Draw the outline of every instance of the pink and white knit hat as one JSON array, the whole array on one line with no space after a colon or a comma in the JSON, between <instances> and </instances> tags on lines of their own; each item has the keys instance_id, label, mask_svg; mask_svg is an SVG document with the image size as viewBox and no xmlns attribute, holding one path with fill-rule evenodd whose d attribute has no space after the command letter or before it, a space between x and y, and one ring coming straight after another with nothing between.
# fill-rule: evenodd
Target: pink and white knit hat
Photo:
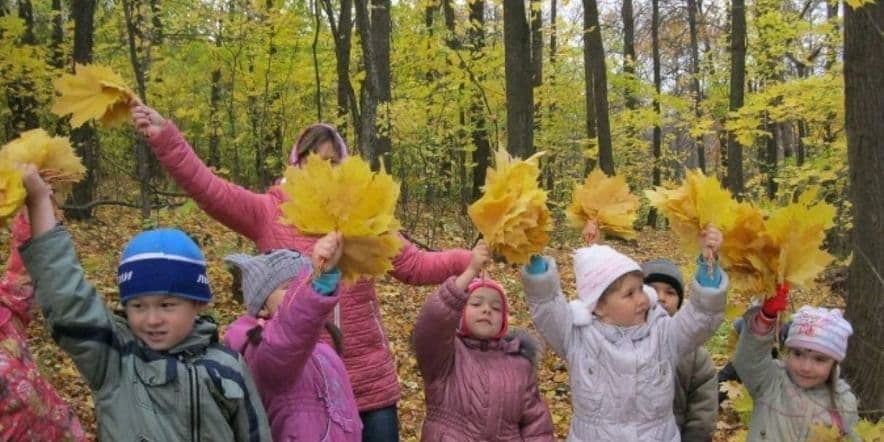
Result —
<instances>
[{"instance_id":1,"label":"pink and white knit hat","mask_svg":"<svg viewBox=\"0 0 884 442\"><path fill-rule=\"evenodd\" d=\"M641 272L641 268L637 262L608 246L602 245L594 245L576 250L574 257L574 264L577 292L579 299L572 301L571 306L574 316L575 325L587 325L590 319L589 313L593 311L603 292L616 280L623 275L635 271ZM648 296L652 306L656 304L656 293L652 290L644 290Z\"/></svg>"},{"instance_id":2,"label":"pink and white knit hat","mask_svg":"<svg viewBox=\"0 0 884 442\"><path fill-rule=\"evenodd\" d=\"M849 322L843 318L842 311L838 309L830 309L805 305L798 310L792 317L792 321L785 343L786 347L807 349L817 351L831 357L840 363L846 355L848 340L849 336L853 334L853 329Z\"/></svg>"}]
</instances>

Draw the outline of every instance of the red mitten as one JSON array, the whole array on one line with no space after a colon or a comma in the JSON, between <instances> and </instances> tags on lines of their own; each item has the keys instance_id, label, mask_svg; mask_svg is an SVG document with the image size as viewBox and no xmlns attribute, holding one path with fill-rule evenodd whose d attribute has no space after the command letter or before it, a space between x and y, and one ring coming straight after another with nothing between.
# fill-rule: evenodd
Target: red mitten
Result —
<instances>
[{"instance_id":1,"label":"red mitten","mask_svg":"<svg viewBox=\"0 0 884 442\"><path fill-rule=\"evenodd\" d=\"M790 288L788 282L785 282L777 287L776 295L766 300L763 305L761 310L765 317L769 319L775 319L780 312L785 311L788 299L788 293Z\"/></svg>"}]
</instances>

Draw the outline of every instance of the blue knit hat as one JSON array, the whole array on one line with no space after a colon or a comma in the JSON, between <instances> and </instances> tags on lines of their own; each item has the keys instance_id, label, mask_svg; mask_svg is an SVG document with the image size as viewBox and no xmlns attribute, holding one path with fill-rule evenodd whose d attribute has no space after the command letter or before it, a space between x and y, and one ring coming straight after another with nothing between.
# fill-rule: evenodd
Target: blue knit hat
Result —
<instances>
[{"instance_id":1,"label":"blue knit hat","mask_svg":"<svg viewBox=\"0 0 884 442\"><path fill-rule=\"evenodd\" d=\"M135 297L152 294L165 294L207 303L211 301L211 293L206 272L206 265L204 256L197 244L182 231L175 229L157 229L143 232L133 237L124 249L118 271L118 280L121 300L124 304Z\"/></svg>"}]
</instances>

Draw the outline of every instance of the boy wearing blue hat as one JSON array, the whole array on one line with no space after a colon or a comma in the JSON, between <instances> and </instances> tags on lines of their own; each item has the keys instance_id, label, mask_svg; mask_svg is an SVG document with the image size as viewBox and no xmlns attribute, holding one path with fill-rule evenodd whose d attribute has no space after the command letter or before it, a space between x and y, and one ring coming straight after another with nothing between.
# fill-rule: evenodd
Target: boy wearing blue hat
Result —
<instances>
[{"instance_id":1,"label":"boy wearing blue hat","mask_svg":"<svg viewBox=\"0 0 884 442\"><path fill-rule=\"evenodd\" d=\"M218 342L217 328L212 319L198 315L211 300L204 256L198 246L183 232L171 228L143 232L135 236L125 248L119 268L118 283L126 317L115 316L103 302L92 285L85 280L69 234L56 220L49 186L42 180L33 166L24 166L23 172L29 214L32 224L32 239L21 248L21 255L34 283L37 301L41 306L54 339L72 358L92 390L100 440L191 441L270 441L270 433L265 412L254 384L241 356Z\"/></svg>"}]
</instances>

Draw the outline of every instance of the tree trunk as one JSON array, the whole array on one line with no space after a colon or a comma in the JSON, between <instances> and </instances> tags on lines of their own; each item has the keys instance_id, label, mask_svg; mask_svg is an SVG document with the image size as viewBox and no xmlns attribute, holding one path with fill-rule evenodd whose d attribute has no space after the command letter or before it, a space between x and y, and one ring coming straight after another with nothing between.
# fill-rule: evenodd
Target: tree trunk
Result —
<instances>
[{"instance_id":1,"label":"tree trunk","mask_svg":"<svg viewBox=\"0 0 884 442\"><path fill-rule=\"evenodd\" d=\"M371 42L374 50L375 64L377 79L377 94L380 124L375 142L375 155L371 164L372 170L379 170L382 161L385 170L391 171L391 147L392 120L389 107L392 99L391 88L390 48L391 32L391 18L390 14L391 4L390 0L371 0Z\"/></svg>"},{"instance_id":2,"label":"tree trunk","mask_svg":"<svg viewBox=\"0 0 884 442\"><path fill-rule=\"evenodd\" d=\"M732 0L731 17L732 21L731 32L731 62L729 111L734 112L743 107L745 80L746 34L745 0ZM727 157L728 188L735 197L741 198L744 191L744 185L742 165L742 147L737 140L734 134L728 132Z\"/></svg>"},{"instance_id":3,"label":"tree trunk","mask_svg":"<svg viewBox=\"0 0 884 442\"><path fill-rule=\"evenodd\" d=\"M365 78L362 83L360 98L362 104L360 114L361 118L360 125L360 151L373 167L381 163L375 148L378 136L376 123L377 115L378 96L379 83L375 60L374 49L372 43L372 31L369 20L368 0L356 0L356 26L360 36L360 41L363 54L363 62L366 73Z\"/></svg>"},{"instance_id":4,"label":"tree trunk","mask_svg":"<svg viewBox=\"0 0 884 442\"><path fill-rule=\"evenodd\" d=\"M345 116L350 115L356 137L357 143L360 138L359 131L359 124L360 120L358 102L350 78L350 60L352 29L353 29L352 10L353 5L352 0L340 0L340 11L336 21L330 0L320 0L326 12L334 39L336 63L337 87L337 114L343 123L337 129L346 140L348 133Z\"/></svg>"},{"instance_id":5,"label":"tree trunk","mask_svg":"<svg viewBox=\"0 0 884 442\"><path fill-rule=\"evenodd\" d=\"M807 136L806 122L803 120L799 120L797 124L798 129L797 152L796 159L798 167L804 164L806 157L805 146L803 140L805 136Z\"/></svg>"},{"instance_id":6,"label":"tree trunk","mask_svg":"<svg viewBox=\"0 0 884 442\"><path fill-rule=\"evenodd\" d=\"M658 97L662 86L659 33L659 0L652 0L652 20L651 24L652 42L653 74L653 80L656 93ZM652 143L652 152L654 160L652 171L652 184L659 187L662 183L661 169L662 151L662 131L659 124L655 124L653 128ZM651 207L648 218L648 224L656 229L658 216L656 208ZM653 103L654 110L657 115L658 120L661 113L661 107L659 101L655 96Z\"/></svg>"},{"instance_id":7,"label":"tree trunk","mask_svg":"<svg viewBox=\"0 0 884 442\"><path fill-rule=\"evenodd\" d=\"M593 86L593 61L589 39L588 29L590 21L590 13L584 2L583 60L584 64L585 89L584 94L585 98L586 120L585 120L587 135L587 139L591 141L597 139L597 128L595 98ZM588 175L595 166L596 162L590 158L586 158L585 161L584 175Z\"/></svg>"},{"instance_id":8,"label":"tree trunk","mask_svg":"<svg viewBox=\"0 0 884 442\"><path fill-rule=\"evenodd\" d=\"M490 143L488 137L487 123L485 117L485 110L482 103L481 91L473 91L470 108L471 130L471 138L475 148L472 159L474 164L472 190L471 194L473 201L481 196L481 188L484 184L490 160ZM477 62L484 56L483 52L485 45L485 34L484 30L485 22L485 0L469 0L469 24L467 36L471 45L471 57L473 62Z\"/></svg>"},{"instance_id":9,"label":"tree trunk","mask_svg":"<svg viewBox=\"0 0 884 442\"><path fill-rule=\"evenodd\" d=\"M221 123L220 107L222 84L221 86L222 74L220 66L213 69L211 74L210 93L210 112L209 117L210 125L208 165L215 167L220 167L221 163L220 149L221 131L222 124ZM224 36L223 21L219 20L217 31L214 37L216 48L221 48L224 40Z\"/></svg>"},{"instance_id":10,"label":"tree trunk","mask_svg":"<svg viewBox=\"0 0 884 442\"><path fill-rule=\"evenodd\" d=\"M607 79L604 49L600 29L599 15L596 0L583 0L585 21L584 26L584 44L589 46L590 65L592 70L593 93L595 102L596 126L598 135L599 165L604 172L609 175L615 175L610 123L608 112Z\"/></svg>"},{"instance_id":11,"label":"tree trunk","mask_svg":"<svg viewBox=\"0 0 884 442\"><path fill-rule=\"evenodd\" d=\"M837 42L835 36L838 32L838 8L841 2L826 1L827 21L832 24L835 28L826 40L826 57L825 70L829 72L837 60Z\"/></svg>"},{"instance_id":12,"label":"tree trunk","mask_svg":"<svg viewBox=\"0 0 884 442\"><path fill-rule=\"evenodd\" d=\"M543 73L543 59L542 55L543 49L542 20L542 7L541 0L529 0L530 10L531 59L532 73L532 87L537 88L542 85Z\"/></svg>"},{"instance_id":13,"label":"tree trunk","mask_svg":"<svg viewBox=\"0 0 884 442\"><path fill-rule=\"evenodd\" d=\"M133 69L137 91L143 103L148 104L144 67L138 54L136 36L143 33L136 27L135 16L138 5L129 0L123 0L123 4L128 43L130 62ZM136 173L139 181L141 216L144 221L149 218L151 205L150 178L150 165L151 155L145 139L139 136L135 140Z\"/></svg>"},{"instance_id":14,"label":"tree trunk","mask_svg":"<svg viewBox=\"0 0 884 442\"><path fill-rule=\"evenodd\" d=\"M633 0L623 0L621 11L621 17L623 21L624 44L623 55L624 57L623 72L631 76L635 76L635 63L636 59L635 52L635 38L634 21ZM637 101L628 85L624 92L625 104L628 109L635 109L637 106Z\"/></svg>"},{"instance_id":15,"label":"tree trunk","mask_svg":"<svg viewBox=\"0 0 884 442\"><path fill-rule=\"evenodd\" d=\"M55 68L60 70L64 68L65 64L64 41L64 17L62 4L62 0L52 0L52 33L50 49L50 64Z\"/></svg>"},{"instance_id":16,"label":"tree trunk","mask_svg":"<svg viewBox=\"0 0 884 442\"><path fill-rule=\"evenodd\" d=\"M765 114L766 124L766 129L770 134L766 141L766 153L763 167L767 176L767 184L766 182L767 195L769 199L774 199L777 192L777 184L775 180L778 166L777 124L770 120L769 116Z\"/></svg>"},{"instance_id":17,"label":"tree trunk","mask_svg":"<svg viewBox=\"0 0 884 442\"><path fill-rule=\"evenodd\" d=\"M503 6L504 14L505 74L507 113L507 150L515 157L526 158L534 153L533 136L533 90L531 80L531 58L530 33L523 0L504 0Z\"/></svg>"},{"instance_id":18,"label":"tree trunk","mask_svg":"<svg viewBox=\"0 0 884 442\"><path fill-rule=\"evenodd\" d=\"M22 132L39 127L39 120L36 112L38 105L34 92L36 88L30 68L23 68L18 78L14 81L8 83L6 92L8 108L11 112L10 125L8 132L11 136L18 132ZM24 22L24 31L18 43L25 47L33 47L37 45L34 30L35 26L32 3L28 0L18 0L18 17Z\"/></svg>"},{"instance_id":19,"label":"tree trunk","mask_svg":"<svg viewBox=\"0 0 884 442\"><path fill-rule=\"evenodd\" d=\"M65 209L65 218L73 220L90 219L93 215L92 208L87 204L93 201L99 165L98 158L99 141L94 126L90 122L71 131L71 140L76 152L86 169L86 175L80 182L75 185L67 203L72 206L86 208L78 209ZM93 21L96 4L96 0L73 0L71 6L71 12L74 23L73 63L87 64L92 62L92 58L94 27Z\"/></svg>"},{"instance_id":20,"label":"tree trunk","mask_svg":"<svg viewBox=\"0 0 884 442\"><path fill-rule=\"evenodd\" d=\"M702 115L701 109L702 93L700 85L699 52L697 12L697 0L687 0L688 17L691 52L691 81L693 100L694 114L698 121ZM702 135L695 139L698 163L698 168L705 173L706 167L705 145Z\"/></svg>"},{"instance_id":21,"label":"tree trunk","mask_svg":"<svg viewBox=\"0 0 884 442\"><path fill-rule=\"evenodd\" d=\"M848 275L848 294L846 316L854 328L850 351L844 365L851 386L859 398L861 416L864 410L874 410L862 416L874 422L881 418L884 407L884 379L881 375L884 359L881 344L884 340L884 244L884 199L880 196L884 183L884 111L884 42L879 35L884 26L884 5L879 1L855 10L845 5L844 28L844 64L846 119L851 202L853 207L853 254Z\"/></svg>"}]
</instances>

